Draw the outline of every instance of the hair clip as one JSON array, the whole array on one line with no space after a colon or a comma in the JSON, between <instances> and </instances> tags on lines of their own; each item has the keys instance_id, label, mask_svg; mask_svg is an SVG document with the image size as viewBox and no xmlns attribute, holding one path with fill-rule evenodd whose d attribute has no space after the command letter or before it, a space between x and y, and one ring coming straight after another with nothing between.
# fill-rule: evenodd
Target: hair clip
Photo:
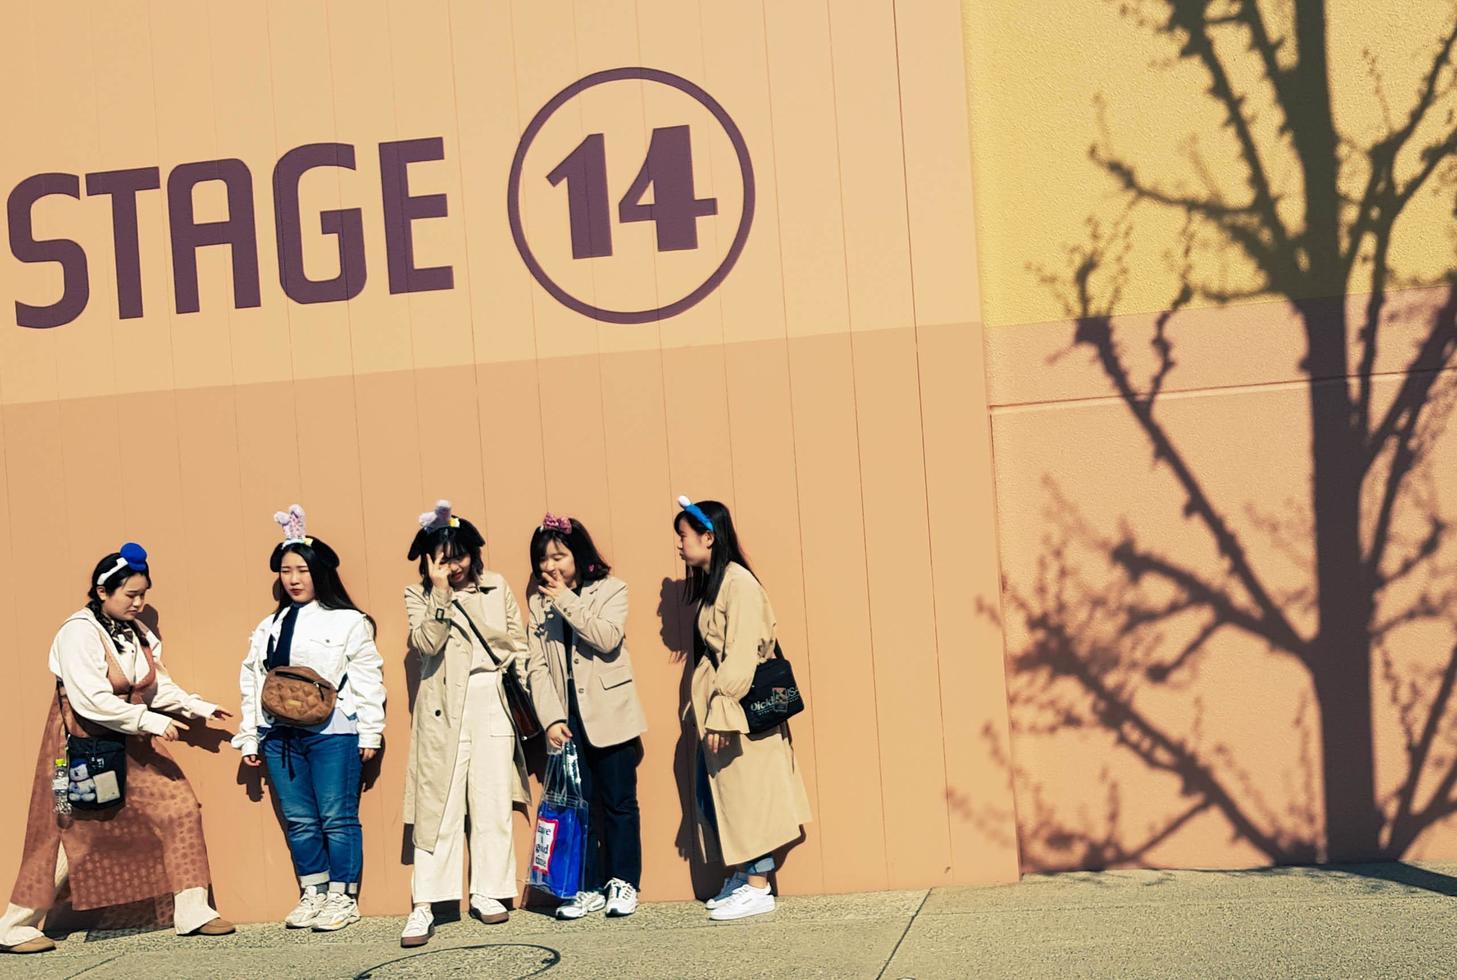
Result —
<instances>
[{"instance_id":1,"label":"hair clip","mask_svg":"<svg viewBox=\"0 0 1457 980\"><path fill-rule=\"evenodd\" d=\"M147 568L147 551L140 545L133 542L126 542L119 550L119 556L115 563L97 578L96 585L101 587L106 580L125 567L137 572L144 572Z\"/></svg>"},{"instance_id":2,"label":"hair clip","mask_svg":"<svg viewBox=\"0 0 1457 980\"><path fill-rule=\"evenodd\" d=\"M552 530L567 534L572 533L573 527L571 518L557 515L548 511L542 520L538 530Z\"/></svg>"},{"instance_id":3,"label":"hair clip","mask_svg":"<svg viewBox=\"0 0 1457 980\"><path fill-rule=\"evenodd\" d=\"M419 522L422 530L428 533L448 527L459 527L460 519L452 516L452 503L444 498L437 501L434 511L422 513L419 517Z\"/></svg>"},{"instance_id":4,"label":"hair clip","mask_svg":"<svg viewBox=\"0 0 1457 980\"><path fill-rule=\"evenodd\" d=\"M312 539L306 535L305 513L299 504L294 504L285 512L275 512L274 521L279 524L283 530L283 545L300 544L312 545Z\"/></svg>"},{"instance_id":5,"label":"hair clip","mask_svg":"<svg viewBox=\"0 0 1457 980\"><path fill-rule=\"evenodd\" d=\"M687 496L681 495L676 499L680 508L692 516L701 523L708 532L714 532L713 523L699 506L691 501Z\"/></svg>"}]
</instances>

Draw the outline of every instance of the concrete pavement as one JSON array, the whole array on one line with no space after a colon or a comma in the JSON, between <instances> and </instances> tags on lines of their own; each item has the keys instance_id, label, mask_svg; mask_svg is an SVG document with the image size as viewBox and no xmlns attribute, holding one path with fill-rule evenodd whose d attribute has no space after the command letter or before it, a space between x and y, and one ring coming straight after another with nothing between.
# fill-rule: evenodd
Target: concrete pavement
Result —
<instances>
[{"instance_id":1,"label":"concrete pavement","mask_svg":"<svg viewBox=\"0 0 1457 980\"><path fill-rule=\"evenodd\" d=\"M709 924L700 905L688 903L647 903L632 918L561 923L536 912L516 912L508 925L488 928L468 919L439 926L435 940L421 951L398 947L399 919L374 918L332 935L290 932L274 924L241 927L237 935L220 939L179 938L169 933L70 935L55 952L33 957L0 956L0 977L157 978L161 977L378 978L447 976L577 978L844 977L848 978L1077 977L1442 977L1457 975L1457 864L1389 864L1320 869L1294 868L1242 872L1138 871L1029 876L1017 885L782 899L775 914L741 923Z\"/></svg>"}]
</instances>

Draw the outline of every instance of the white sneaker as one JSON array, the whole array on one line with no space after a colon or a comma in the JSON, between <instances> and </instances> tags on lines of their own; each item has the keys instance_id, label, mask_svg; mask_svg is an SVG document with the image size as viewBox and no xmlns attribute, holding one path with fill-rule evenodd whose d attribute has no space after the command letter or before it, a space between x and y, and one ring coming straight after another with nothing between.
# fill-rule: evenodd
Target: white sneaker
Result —
<instances>
[{"instance_id":1,"label":"white sneaker","mask_svg":"<svg viewBox=\"0 0 1457 980\"><path fill-rule=\"evenodd\" d=\"M319 932L330 932L339 930L361 919L356 901L353 897L343 892L334 892L330 891L326 899L324 905L313 922L313 930Z\"/></svg>"},{"instance_id":2,"label":"white sneaker","mask_svg":"<svg viewBox=\"0 0 1457 980\"><path fill-rule=\"evenodd\" d=\"M470 906L470 915L484 924L491 925L506 923L509 918L509 912L502 902L493 898L472 896Z\"/></svg>"},{"instance_id":3,"label":"white sneaker","mask_svg":"<svg viewBox=\"0 0 1457 980\"><path fill-rule=\"evenodd\" d=\"M426 945L433 936L434 931L433 927L434 917L431 909L428 905L413 908L408 918L401 934L400 945L405 948L414 948Z\"/></svg>"},{"instance_id":4,"label":"white sneaker","mask_svg":"<svg viewBox=\"0 0 1457 980\"><path fill-rule=\"evenodd\" d=\"M736 892L748 883L747 875L741 871L737 871L726 879L719 893L704 902L706 909L712 910L723 904Z\"/></svg>"},{"instance_id":5,"label":"white sneaker","mask_svg":"<svg viewBox=\"0 0 1457 980\"><path fill-rule=\"evenodd\" d=\"M557 918L574 920L602 910L606 905L606 898L599 892L578 892L575 898L558 906L555 913Z\"/></svg>"},{"instance_id":6,"label":"white sneaker","mask_svg":"<svg viewBox=\"0 0 1457 980\"><path fill-rule=\"evenodd\" d=\"M746 884L730 897L708 913L712 921L730 921L767 913L774 911L776 904L771 889L767 886L761 889Z\"/></svg>"},{"instance_id":7,"label":"white sneaker","mask_svg":"<svg viewBox=\"0 0 1457 980\"><path fill-rule=\"evenodd\" d=\"M284 923L288 928L311 928L324 906L327 898L327 892L311 890L302 893L299 903L285 918Z\"/></svg>"},{"instance_id":8,"label":"white sneaker","mask_svg":"<svg viewBox=\"0 0 1457 980\"><path fill-rule=\"evenodd\" d=\"M638 906L637 890L629 882L614 878L607 883L606 916L611 917L623 917L633 914Z\"/></svg>"}]
</instances>

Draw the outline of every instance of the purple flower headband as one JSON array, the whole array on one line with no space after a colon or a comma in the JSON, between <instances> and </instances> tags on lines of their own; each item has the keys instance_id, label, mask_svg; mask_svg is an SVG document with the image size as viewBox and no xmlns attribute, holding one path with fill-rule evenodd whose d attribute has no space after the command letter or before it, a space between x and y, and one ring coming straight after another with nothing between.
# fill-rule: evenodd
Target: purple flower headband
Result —
<instances>
[{"instance_id":1,"label":"purple flower headband","mask_svg":"<svg viewBox=\"0 0 1457 980\"><path fill-rule=\"evenodd\" d=\"M552 530L567 534L572 533L573 527L571 518L554 514L548 511L544 516L538 530Z\"/></svg>"}]
</instances>

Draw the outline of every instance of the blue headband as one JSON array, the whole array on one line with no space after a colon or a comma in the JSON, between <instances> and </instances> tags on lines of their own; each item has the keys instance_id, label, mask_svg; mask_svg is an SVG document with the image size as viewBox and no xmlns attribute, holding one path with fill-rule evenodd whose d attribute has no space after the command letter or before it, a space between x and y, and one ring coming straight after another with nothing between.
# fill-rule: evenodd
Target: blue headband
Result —
<instances>
[{"instance_id":1,"label":"blue headband","mask_svg":"<svg viewBox=\"0 0 1457 980\"><path fill-rule=\"evenodd\" d=\"M136 572L144 572L147 568L147 553L141 545L129 541L119 549L119 555L114 565L97 577L96 585L103 586L106 580L124 568L128 568Z\"/></svg>"},{"instance_id":2,"label":"blue headband","mask_svg":"<svg viewBox=\"0 0 1457 980\"><path fill-rule=\"evenodd\" d=\"M694 503L686 496L679 496L677 501L681 509L692 516L703 525L708 532L714 532L714 527L712 522L698 505Z\"/></svg>"}]
</instances>

